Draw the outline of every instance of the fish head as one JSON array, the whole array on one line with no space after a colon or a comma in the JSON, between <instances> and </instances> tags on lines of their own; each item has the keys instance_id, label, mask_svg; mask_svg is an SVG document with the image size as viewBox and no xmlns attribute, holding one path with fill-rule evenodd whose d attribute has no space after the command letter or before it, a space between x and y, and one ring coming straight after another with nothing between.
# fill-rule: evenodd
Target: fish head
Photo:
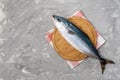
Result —
<instances>
[{"instance_id":1,"label":"fish head","mask_svg":"<svg viewBox=\"0 0 120 80\"><path fill-rule=\"evenodd\" d=\"M52 18L55 25L58 30L62 32L65 31L72 33L71 32L73 33L74 32L72 27L72 23L70 22L66 19L60 16L54 15L53 14Z\"/></svg>"},{"instance_id":2,"label":"fish head","mask_svg":"<svg viewBox=\"0 0 120 80\"><path fill-rule=\"evenodd\" d=\"M60 16L54 15L53 14L52 18L55 25L58 29L66 28L67 30L67 23L66 19Z\"/></svg>"}]
</instances>

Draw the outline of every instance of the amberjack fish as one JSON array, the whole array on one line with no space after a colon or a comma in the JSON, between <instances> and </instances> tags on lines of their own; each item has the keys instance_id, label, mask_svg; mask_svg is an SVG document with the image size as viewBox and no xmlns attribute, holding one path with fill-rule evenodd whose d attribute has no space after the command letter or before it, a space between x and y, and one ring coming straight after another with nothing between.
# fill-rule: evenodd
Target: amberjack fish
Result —
<instances>
[{"instance_id":1,"label":"amberjack fish","mask_svg":"<svg viewBox=\"0 0 120 80\"><path fill-rule=\"evenodd\" d=\"M99 60L101 64L102 72L103 73L105 69L105 65L108 64L116 64L111 60L106 59L102 57L101 57L98 51L91 41L89 37L80 29L77 27L72 23L63 17L57 16L58 15L54 15L52 16L53 22L55 25L57 29L67 42L77 50L91 57L93 57Z\"/></svg>"}]
</instances>

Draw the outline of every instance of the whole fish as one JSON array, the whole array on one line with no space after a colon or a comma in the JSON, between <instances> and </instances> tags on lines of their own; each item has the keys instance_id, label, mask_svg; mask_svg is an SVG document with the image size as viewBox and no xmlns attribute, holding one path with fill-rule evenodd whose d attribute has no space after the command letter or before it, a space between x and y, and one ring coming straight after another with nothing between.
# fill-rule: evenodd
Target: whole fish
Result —
<instances>
[{"instance_id":1,"label":"whole fish","mask_svg":"<svg viewBox=\"0 0 120 80\"><path fill-rule=\"evenodd\" d=\"M89 38L82 30L77 27L72 23L66 19L62 17L55 15L53 15L52 18L55 25L57 29L67 42L73 46L74 48L83 53L87 55L95 58L99 60L101 64L102 72L103 74L105 67L105 65L108 64L116 64L112 61L107 59L104 59L104 58L100 56L98 51L93 44Z\"/></svg>"}]
</instances>

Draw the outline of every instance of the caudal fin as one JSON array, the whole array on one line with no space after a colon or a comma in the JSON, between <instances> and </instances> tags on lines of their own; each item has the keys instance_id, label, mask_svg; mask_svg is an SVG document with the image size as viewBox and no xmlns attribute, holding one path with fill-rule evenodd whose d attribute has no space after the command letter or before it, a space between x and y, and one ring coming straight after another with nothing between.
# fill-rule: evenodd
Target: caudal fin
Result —
<instances>
[{"instance_id":1,"label":"caudal fin","mask_svg":"<svg viewBox=\"0 0 120 80\"><path fill-rule=\"evenodd\" d=\"M107 64L115 64L112 60L104 59L103 59L99 62L101 63L102 75L104 72L106 63Z\"/></svg>"}]
</instances>

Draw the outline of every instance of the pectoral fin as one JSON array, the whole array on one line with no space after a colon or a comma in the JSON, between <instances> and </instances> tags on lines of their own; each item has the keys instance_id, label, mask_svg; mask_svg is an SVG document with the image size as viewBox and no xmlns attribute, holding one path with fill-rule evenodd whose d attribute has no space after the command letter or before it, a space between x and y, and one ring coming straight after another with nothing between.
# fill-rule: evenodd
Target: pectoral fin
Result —
<instances>
[{"instance_id":1,"label":"pectoral fin","mask_svg":"<svg viewBox=\"0 0 120 80\"><path fill-rule=\"evenodd\" d=\"M69 30L68 29L68 33L71 34L75 34L73 31Z\"/></svg>"}]
</instances>

